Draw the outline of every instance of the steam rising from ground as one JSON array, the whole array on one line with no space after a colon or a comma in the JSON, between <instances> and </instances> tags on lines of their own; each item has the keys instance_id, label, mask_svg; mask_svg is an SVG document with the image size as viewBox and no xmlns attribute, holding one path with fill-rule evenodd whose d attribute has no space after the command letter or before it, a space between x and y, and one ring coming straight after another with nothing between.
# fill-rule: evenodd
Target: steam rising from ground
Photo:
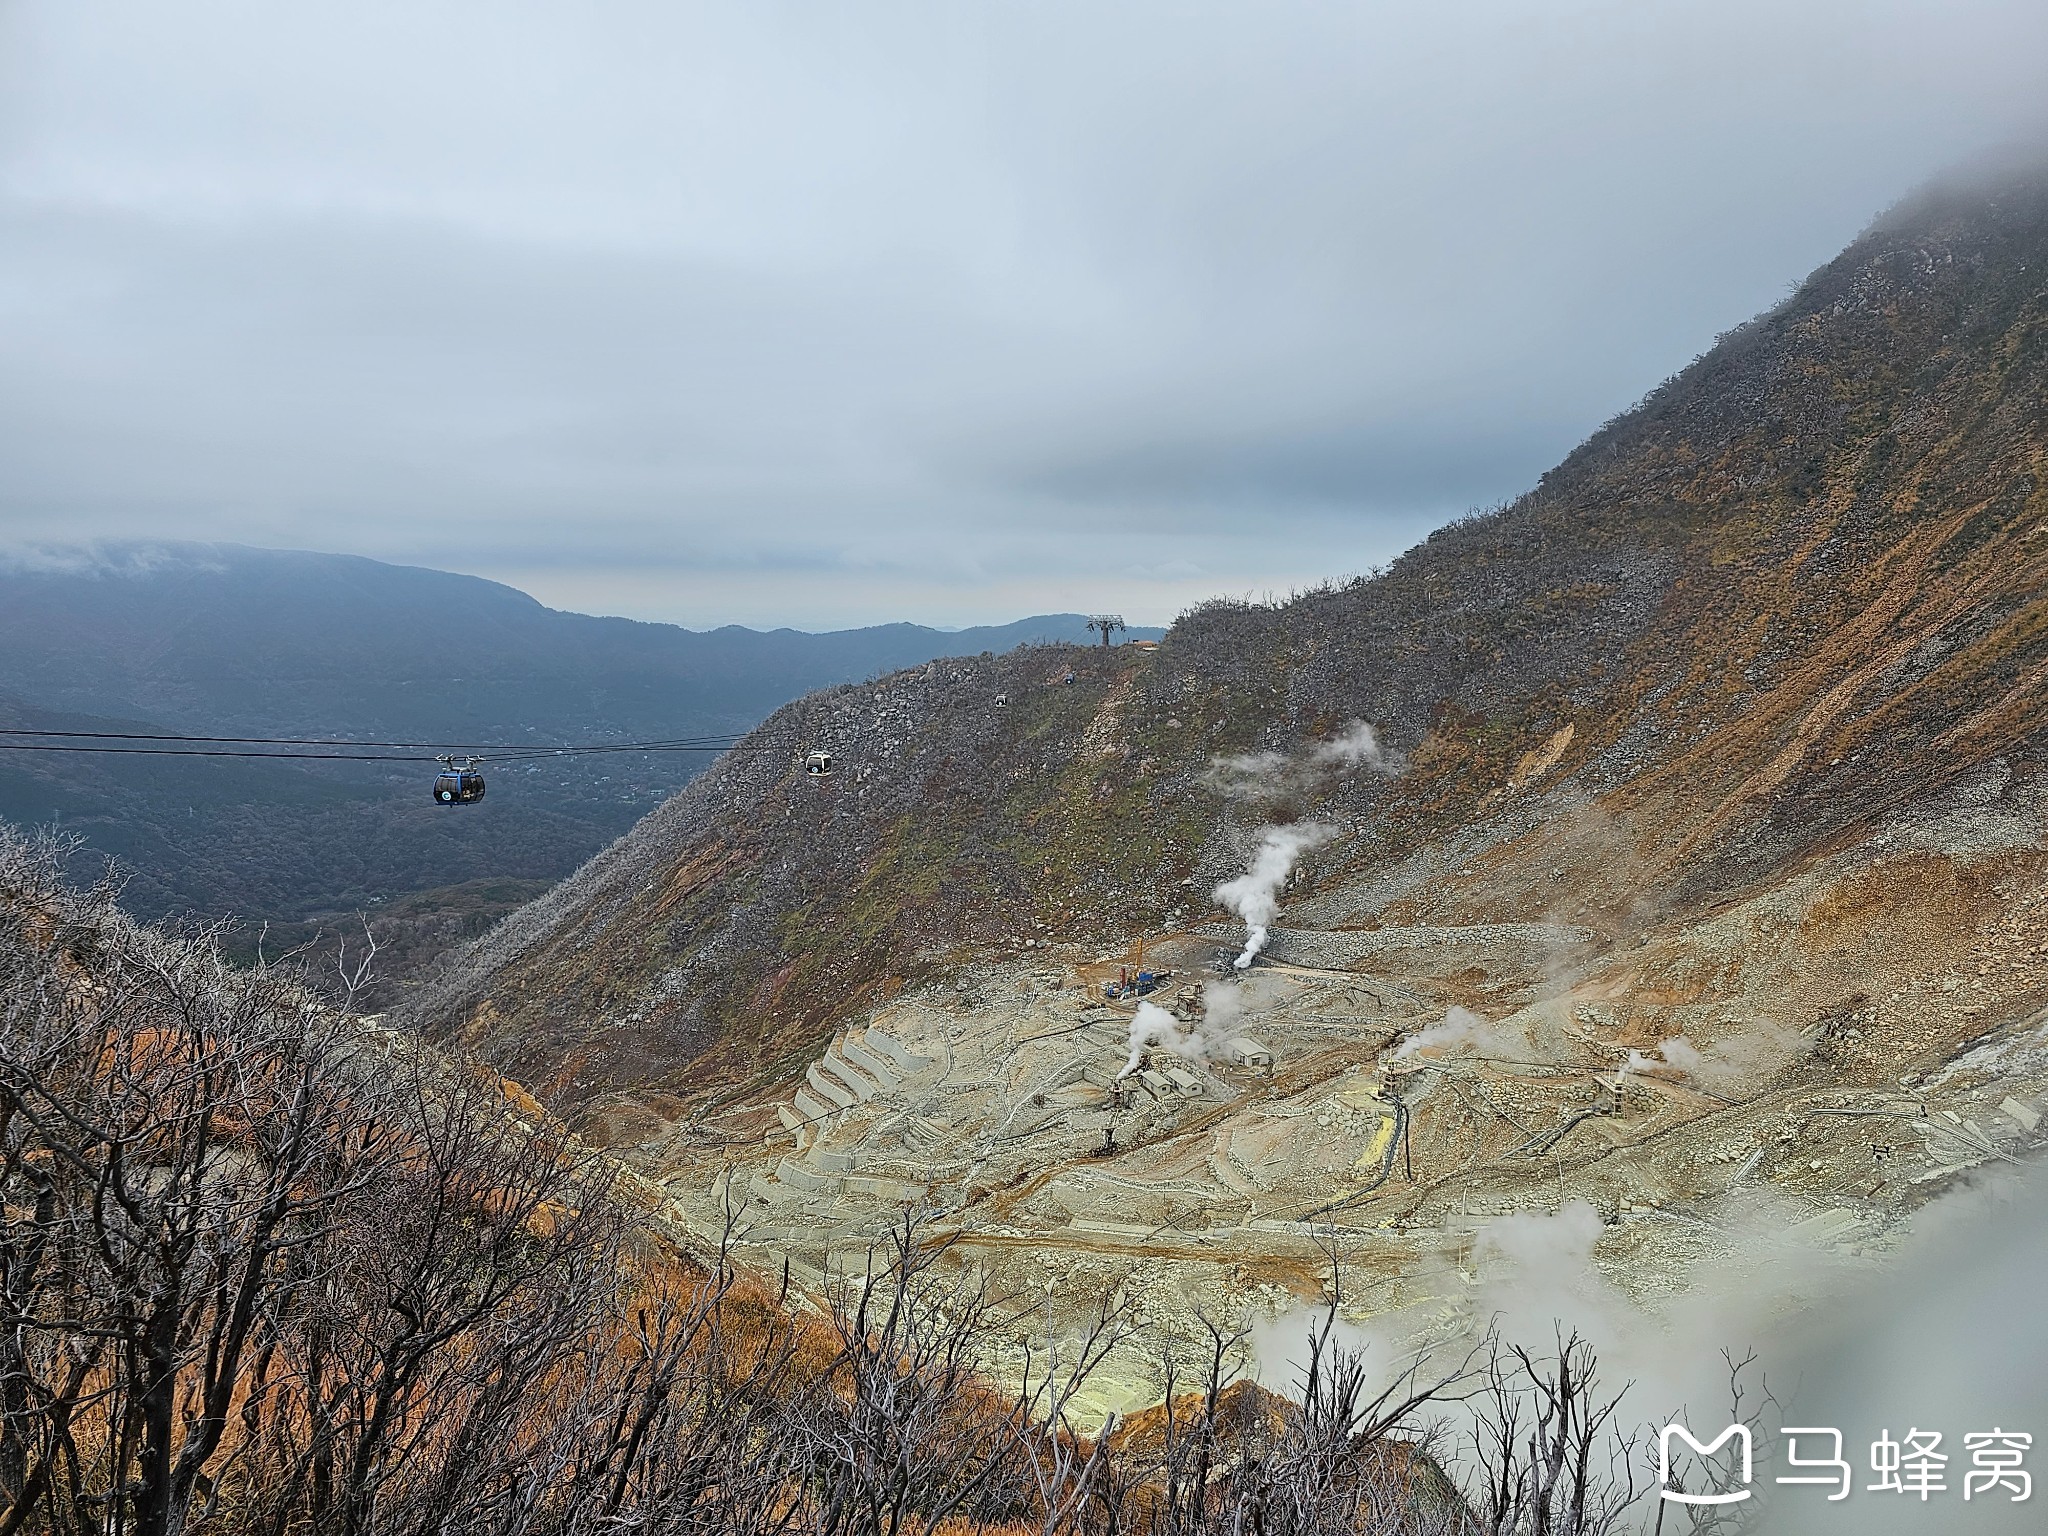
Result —
<instances>
[{"instance_id":1,"label":"steam rising from ground","mask_svg":"<svg viewBox=\"0 0 2048 1536\"><path fill-rule=\"evenodd\" d=\"M2048 1183L2035 1165L2008 1179L1984 1174L1915 1212L1910 1235L1883 1271L1849 1263L1791 1234L1808 1209L1754 1185L1712 1207L1714 1253L1680 1278L1677 1303L1653 1314L1632 1302L1600 1275L1593 1256L1605 1230L1590 1205L1568 1202L1553 1215L1523 1212L1491 1221L1476 1234L1472 1254L1481 1272L1477 1310L1510 1337L1541 1344L1562 1324L1593 1340L1609 1392L1631 1382L1622 1422L1659 1424L1679 1414L1714 1433L1731 1420L1723 1349L1759 1352L1750 1405L1767 1410L1758 1434L1758 1488L1770 1536L1931 1531L1948 1527L1917 1501L1870 1496L1861 1489L1840 1504L1777 1490L1761 1462L1782 1450L1777 1423L1829 1424L1845 1432L1845 1455L1857 1464L1881 1431L1898 1438L1912 1425L1945 1431L1950 1501L1959 1502L1962 1471L1971 1464L1961 1436L1997 1426L2040 1432L2048 1422L2048 1388L2033 1365L2048 1349L2048 1330L2037 1302L2040 1272L2048 1265ZM2015 1505L2003 1494L1970 1505L1970 1526L1983 1531L2039 1531L2038 1503Z\"/></svg>"},{"instance_id":2,"label":"steam rising from ground","mask_svg":"<svg viewBox=\"0 0 2048 1536\"><path fill-rule=\"evenodd\" d=\"M1233 964L1240 970L1248 968L1269 942L1270 927L1277 916L1278 896L1302 852L1329 842L1338 829L1323 823L1305 823L1292 826L1266 828L1246 874L1216 886L1213 899L1240 915L1247 927L1246 944Z\"/></svg>"},{"instance_id":3,"label":"steam rising from ground","mask_svg":"<svg viewBox=\"0 0 2048 1536\"><path fill-rule=\"evenodd\" d=\"M1383 747L1371 725L1353 719L1334 737L1294 754L1272 751L1221 757L1213 761L1204 782L1227 798L1243 801L1272 801L1309 796L1331 779L1362 766L1390 776L1401 769L1400 758ZM1213 899L1241 916L1247 927L1246 944L1234 963L1237 969L1247 969L1268 943L1270 928L1277 914L1278 895L1302 853L1332 840L1338 829L1322 822L1266 826L1246 874L1216 886Z\"/></svg>"},{"instance_id":4,"label":"steam rising from ground","mask_svg":"<svg viewBox=\"0 0 2048 1536\"><path fill-rule=\"evenodd\" d=\"M1569 1200L1553 1212L1523 1211L1493 1219L1476 1232L1471 1252L1478 1285L1476 1312L1497 1326L1503 1339L1534 1348L1548 1346L1562 1330L1577 1332L1595 1347L1607 1396L1628 1387L1619 1424L1661 1423L1682 1412L1718 1430L1729 1414L1727 1349L1740 1356L1768 1344L1785 1323L1848 1279L1838 1260L1788 1234L1806 1210L1753 1186L1736 1201L1721 1201L1710 1209L1714 1243L1677 1275L1670 1303L1646 1308L1603 1275L1595 1253L1610 1230L1590 1203ZM1749 1389L1779 1378L1773 1349Z\"/></svg>"},{"instance_id":5,"label":"steam rising from ground","mask_svg":"<svg viewBox=\"0 0 2048 1536\"><path fill-rule=\"evenodd\" d=\"M1560 1321L1587 1334L1606 1357L1640 1324L1629 1302L1605 1280L1593 1263L1593 1251L1606 1229L1593 1205L1576 1199L1562 1204L1554 1213L1523 1211L1496 1218L1480 1228L1473 1239L1472 1261L1484 1280L1483 1298L1506 1339L1531 1344L1542 1342Z\"/></svg>"},{"instance_id":6,"label":"steam rising from ground","mask_svg":"<svg viewBox=\"0 0 2048 1536\"><path fill-rule=\"evenodd\" d=\"M1682 1034L1661 1042L1659 1053L1664 1063L1690 1076L1699 1076L1706 1060L1698 1048Z\"/></svg>"},{"instance_id":7,"label":"steam rising from ground","mask_svg":"<svg viewBox=\"0 0 2048 1536\"><path fill-rule=\"evenodd\" d=\"M1754 1018L1703 1047L1683 1034L1666 1039L1657 1048L1657 1058L1631 1052L1628 1069L1661 1066L1677 1069L1703 1088L1732 1093L1764 1079L1812 1050L1813 1040L1789 1025L1763 1018Z\"/></svg>"},{"instance_id":8,"label":"steam rising from ground","mask_svg":"<svg viewBox=\"0 0 2048 1536\"><path fill-rule=\"evenodd\" d=\"M1362 766L1390 776L1401 770L1400 757L1381 745L1372 726L1356 719L1348 723L1336 736L1296 755L1273 751L1225 756L1214 759L1204 779L1208 786L1230 799L1252 801L1309 793L1326 781Z\"/></svg>"},{"instance_id":9,"label":"steam rising from ground","mask_svg":"<svg viewBox=\"0 0 2048 1536\"><path fill-rule=\"evenodd\" d=\"M1626 1389L1607 1439L1638 1431L1635 1464L1655 1489L1655 1428L1674 1419L1710 1436L1732 1421L1728 1361L1755 1351L1743 1412L1757 1414L1755 1492L1763 1536L1887 1536L1969 1527L1986 1535L2040 1531L2039 1498L2015 1505L2001 1488L1962 1505L1962 1479L1972 1462L1962 1436L1996 1426L2035 1434L2027 1465L2038 1481L2040 1434L2048 1422L2048 1379L2034 1365L2048 1354L2048 1321L2038 1304L2039 1276L2048 1266L2048 1178L2037 1164L2010 1178L1986 1174L1914 1212L1910 1235L1882 1270L1848 1261L1795 1233L1809 1207L1756 1185L1680 1219L1712 1235L1687 1266L1669 1276L1661 1306L1635 1302L1602 1274L1596 1254L1611 1230L1586 1201L1516 1212L1485 1222L1471 1239L1467 1339L1489 1327L1540 1358L1574 1330L1596 1349L1601 1401ZM1912 1426L1943 1431L1948 1490L1932 1504L1867 1492L1863 1458L1880 1432L1898 1440ZM1779 1488L1783 1423L1837 1426L1856 1476L1853 1496L1831 1504L1820 1487ZM1269 1388L1299 1397L1309 1331L1322 1325L1323 1310L1305 1304L1257 1322L1253 1330L1256 1377ZM1416 1353L1421 1336L1392 1313L1361 1324L1340 1319L1332 1342L1348 1350L1366 1349L1374 1387L1390 1383ZM1443 1405L1441 1446L1455 1475L1475 1422L1469 1404ZM1455 1365L1458 1347L1440 1344L1428 1354L1437 1365ZM1658 1506L1650 1491L1641 1527L1652 1528Z\"/></svg>"},{"instance_id":10,"label":"steam rising from ground","mask_svg":"<svg viewBox=\"0 0 2048 1536\"><path fill-rule=\"evenodd\" d=\"M1204 986L1204 1031L1210 1042L1226 1041L1235 1032L1242 1015L1244 1003L1243 995L1238 984L1230 982L1210 982Z\"/></svg>"},{"instance_id":11,"label":"steam rising from ground","mask_svg":"<svg viewBox=\"0 0 2048 1536\"><path fill-rule=\"evenodd\" d=\"M1968 1506L1956 1507L1971 1457L1962 1437L1996 1427L2033 1433L2036 1441L2026 1463L2040 1484L2042 1433L2048 1429L2048 1377L2037 1366L2048 1353L2048 1315L2039 1304L2040 1276L2048 1267L2048 1179L2038 1163L2010 1176L1984 1173L1915 1213L1912 1236L1890 1266L1785 1332L1769 1352L1784 1385L1786 1421L1839 1427L1845 1433L1845 1455L1858 1463L1882 1430L1899 1439L1908 1426L1942 1430L1948 1462L1947 1492L1928 1506L1916 1499L1857 1494L1841 1503L1781 1497L1766 1512L1766 1536L1900 1536L1963 1527L1986 1535L2041 1531L2039 1486L2029 1502L2014 1504L2004 1489L1981 1492Z\"/></svg>"},{"instance_id":12,"label":"steam rising from ground","mask_svg":"<svg viewBox=\"0 0 2048 1536\"><path fill-rule=\"evenodd\" d=\"M1518 1059L1526 1058L1532 1049L1527 1037L1493 1024L1467 1009L1454 1005L1447 1010L1444 1020L1403 1041L1391 1058L1397 1061L1422 1052L1446 1052L1458 1046L1469 1045L1482 1054Z\"/></svg>"},{"instance_id":13,"label":"steam rising from ground","mask_svg":"<svg viewBox=\"0 0 2048 1536\"><path fill-rule=\"evenodd\" d=\"M1169 1012L1149 1001L1140 1003L1129 1028L1129 1057L1117 1076L1118 1081L1138 1069L1147 1049L1162 1049L1188 1060L1205 1061L1218 1044L1231 1035L1242 1013L1242 1002L1235 984L1212 982L1204 987L1204 1012L1201 1018L1184 1023Z\"/></svg>"},{"instance_id":14,"label":"steam rising from ground","mask_svg":"<svg viewBox=\"0 0 2048 1536\"><path fill-rule=\"evenodd\" d=\"M1199 1059L1204 1053L1206 1043L1199 1020L1186 1026L1166 1010L1148 1001L1140 1001L1129 1028L1129 1055L1116 1080L1120 1081L1138 1069L1148 1048L1163 1048L1177 1055Z\"/></svg>"}]
</instances>

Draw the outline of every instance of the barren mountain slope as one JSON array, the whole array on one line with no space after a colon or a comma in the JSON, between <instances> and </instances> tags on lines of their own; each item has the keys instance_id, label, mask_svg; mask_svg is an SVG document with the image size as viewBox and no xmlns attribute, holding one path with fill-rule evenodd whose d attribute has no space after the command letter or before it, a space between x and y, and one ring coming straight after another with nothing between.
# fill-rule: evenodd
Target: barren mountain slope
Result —
<instances>
[{"instance_id":1,"label":"barren mountain slope","mask_svg":"<svg viewBox=\"0 0 2048 1536\"><path fill-rule=\"evenodd\" d=\"M1051 648L933 666L805 698L776 715L761 734L833 750L841 771L808 781L790 751L733 756L475 949L418 1010L428 1029L461 1036L572 1115L598 1109L625 1140L651 1134L705 1096L727 1102L796 1075L832 1029L892 996L1043 941L1088 949L1202 918L1212 882L1235 871L1256 818L1315 814L1344 829L1303 871L1326 927L1562 921L1617 943L1656 921L1721 911L1976 773L2027 781L2038 769L2048 536L2043 385L2048 385L2048 177L1932 191L1893 211L1773 312L1747 325L1594 437L1508 510L1443 529L1380 576L1269 608L1218 604L1183 618L1158 651ZM1299 805L1233 806L1203 784L1216 753L1293 749L1356 718L1373 723L1406 767L1313 789Z\"/></svg>"}]
</instances>

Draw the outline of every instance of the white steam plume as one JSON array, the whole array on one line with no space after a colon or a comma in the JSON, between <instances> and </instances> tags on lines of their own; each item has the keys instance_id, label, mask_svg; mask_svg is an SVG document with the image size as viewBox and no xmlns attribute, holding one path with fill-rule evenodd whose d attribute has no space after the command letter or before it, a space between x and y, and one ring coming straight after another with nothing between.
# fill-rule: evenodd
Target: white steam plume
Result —
<instances>
[{"instance_id":1,"label":"white steam plume","mask_svg":"<svg viewBox=\"0 0 2048 1536\"><path fill-rule=\"evenodd\" d=\"M1314 744L1300 754L1266 751L1218 757L1212 761L1204 782L1228 798L1239 800L1267 800L1313 792L1324 780L1362 766L1390 776L1400 771L1400 759L1381 744L1372 726L1362 721L1350 721L1334 738Z\"/></svg>"},{"instance_id":2,"label":"white steam plume","mask_svg":"<svg viewBox=\"0 0 2048 1536\"><path fill-rule=\"evenodd\" d=\"M1183 1028L1181 1022L1165 1009L1148 1001L1139 1003L1130 1025L1128 1060L1115 1079L1119 1081L1138 1069L1147 1048L1161 1048L1188 1059L1200 1060L1206 1056L1208 1044L1202 1021L1195 1021Z\"/></svg>"},{"instance_id":3,"label":"white steam plume","mask_svg":"<svg viewBox=\"0 0 2048 1536\"><path fill-rule=\"evenodd\" d=\"M1247 969L1268 943L1270 928L1277 915L1279 893L1302 853L1328 842L1336 833L1336 828L1319 822L1266 828L1246 874L1217 885L1212 895L1217 902L1239 914L1248 928L1244 949L1234 962L1237 969Z\"/></svg>"},{"instance_id":4,"label":"white steam plume","mask_svg":"<svg viewBox=\"0 0 2048 1536\"><path fill-rule=\"evenodd\" d=\"M1705 1059L1697 1047L1681 1033L1662 1042L1658 1051L1665 1064L1689 1075L1697 1076L1701 1074Z\"/></svg>"},{"instance_id":5,"label":"white steam plume","mask_svg":"<svg viewBox=\"0 0 2048 1536\"><path fill-rule=\"evenodd\" d=\"M1204 999L1203 1031L1208 1045L1226 1039L1235 1033L1243 1014L1243 995L1237 982L1212 981L1205 984L1203 991Z\"/></svg>"},{"instance_id":6,"label":"white steam plume","mask_svg":"<svg viewBox=\"0 0 2048 1536\"><path fill-rule=\"evenodd\" d=\"M1393 1054L1392 1060L1399 1061L1422 1052L1446 1052L1461 1045L1470 1045L1481 1054L1512 1059L1527 1059L1533 1050L1526 1036L1493 1024L1468 1009L1453 1004L1447 1011L1443 1021L1427 1028L1403 1041Z\"/></svg>"},{"instance_id":7,"label":"white steam plume","mask_svg":"<svg viewBox=\"0 0 2048 1536\"><path fill-rule=\"evenodd\" d=\"M1372 726L1362 721L1353 720L1335 737L1316 745L1307 759L1315 766L1339 771L1362 765L1390 774L1399 771L1399 761L1381 745Z\"/></svg>"}]
</instances>

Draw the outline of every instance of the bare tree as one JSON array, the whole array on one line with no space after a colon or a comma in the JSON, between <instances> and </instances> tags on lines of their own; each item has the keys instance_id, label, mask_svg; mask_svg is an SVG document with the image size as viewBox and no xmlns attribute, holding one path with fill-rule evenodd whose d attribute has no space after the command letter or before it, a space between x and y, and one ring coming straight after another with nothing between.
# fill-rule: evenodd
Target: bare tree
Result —
<instances>
[{"instance_id":1,"label":"bare tree","mask_svg":"<svg viewBox=\"0 0 2048 1536\"><path fill-rule=\"evenodd\" d=\"M364 1084L353 1064L354 1032L344 1020L277 973L231 974L211 945L182 944L134 927L111 910L111 892L96 893L84 907L46 883L51 872L15 843L0 851L6 895L19 914L5 950L4 1049L0 1049L0 1151L10 1182L35 1189L34 1217L9 1221L4 1241L10 1432L22 1428L43 1459L0 1472L10 1503L0 1529L16 1529L48 1493L59 1457L73 1504L104 1504L107 1530L174 1536L214 1485L212 1468L282 1292L306 1282L292 1256L317 1240L335 1207L368 1179L377 1141L358 1124ZM77 1433L84 1412L99 1421L89 1446Z\"/></svg>"},{"instance_id":2,"label":"bare tree","mask_svg":"<svg viewBox=\"0 0 2048 1536\"><path fill-rule=\"evenodd\" d=\"M1626 1389L1603 1396L1594 1349L1579 1333L1558 1330L1556 1353L1539 1357L1523 1346L1492 1343L1476 1403L1474 1445L1480 1480L1473 1496L1480 1530L1492 1536L1602 1536L1619 1529L1643 1493L1634 1468L1640 1432L1620 1428L1617 1413Z\"/></svg>"},{"instance_id":3,"label":"bare tree","mask_svg":"<svg viewBox=\"0 0 2048 1536\"><path fill-rule=\"evenodd\" d=\"M243 1522L280 1531L297 1522L361 1532L426 1528L426 1513L502 1507L469 1529L508 1528L503 1516L538 1486L528 1478L550 1389L619 1282L622 1218L607 1196L608 1166L517 1116L495 1081L377 1039L286 972L230 970L207 934L187 941L137 928L112 907L112 891L66 892L48 851L0 837L0 1167L7 1203L0 1243L1 1526L176 1536L233 1500Z\"/></svg>"},{"instance_id":4,"label":"bare tree","mask_svg":"<svg viewBox=\"0 0 2048 1536\"><path fill-rule=\"evenodd\" d=\"M893 1536L901 1530L928 1532L961 1515L976 1517L1017 1502L1016 1423L1009 1408L985 1385L988 1355L997 1333L998 1303L984 1284L961 1268L940 1263L949 1244L929 1239L917 1212L906 1214L860 1276L835 1286L831 1299L836 1348L797 1420L808 1445L814 1498L813 1529L828 1536Z\"/></svg>"},{"instance_id":5,"label":"bare tree","mask_svg":"<svg viewBox=\"0 0 2048 1536\"><path fill-rule=\"evenodd\" d=\"M1413 1358L1382 1381L1361 1350L1346 1348L1338 1339L1340 1292L1310 1326L1293 1397L1281 1397L1238 1375L1245 1332L1205 1320L1206 1343L1196 1390L1183 1392L1177 1360L1167 1356L1156 1433L1129 1437L1096 1491L1096 1530L1135 1529L1164 1536L1255 1530L1281 1536L1355 1536L1362 1531L1411 1536L1464 1536L1470 1525L1469 1508L1429 1454L1436 1429L1426 1416L1431 1407L1459 1395L1473 1377L1471 1356L1450 1371L1432 1371L1427 1357Z\"/></svg>"},{"instance_id":6,"label":"bare tree","mask_svg":"<svg viewBox=\"0 0 2048 1536\"><path fill-rule=\"evenodd\" d=\"M1072 1338L1063 1343L1055 1326L1049 1297L1043 1311L1043 1342L1036 1351L1026 1350L1017 1402L1020 1410L1006 1421L1017 1440L1039 1512L1041 1536L1074 1530L1110 1472L1114 1414L1090 1434L1076 1419L1081 1393L1112 1351L1128 1341L1133 1331L1129 1307L1113 1293L1106 1292Z\"/></svg>"},{"instance_id":7,"label":"bare tree","mask_svg":"<svg viewBox=\"0 0 2048 1536\"><path fill-rule=\"evenodd\" d=\"M1758 1362L1753 1351L1739 1358L1724 1349L1730 1422L1745 1427L1754 1442L1769 1443L1759 1432L1780 1407L1760 1371L1756 1389L1749 1386L1749 1375ZM1690 1504L1677 1506L1688 1536L1731 1536L1755 1527L1760 1513L1754 1501L1740 1500L1727 1504ZM1733 1468L1702 1459L1696 1470L1704 1492L1724 1495L1736 1492L1742 1485ZM1678 1493L1688 1491L1689 1479L1686 1468L1673 1467L1668 1486ZM1661 1536L1674 1505L1660 1499L1654 1536ZM1656 1437L1646 1436L1645 1459L1653 1464L1658 1454ZM1759 1481L1770 1458L1766 1452L1753 1458Z\"/></svg>"}]
</instances>

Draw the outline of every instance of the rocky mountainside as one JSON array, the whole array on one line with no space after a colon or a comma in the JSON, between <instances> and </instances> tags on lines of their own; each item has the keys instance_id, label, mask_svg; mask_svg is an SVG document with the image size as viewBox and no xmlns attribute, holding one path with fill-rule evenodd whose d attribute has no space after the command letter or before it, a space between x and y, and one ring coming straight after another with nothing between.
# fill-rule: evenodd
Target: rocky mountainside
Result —
<instances>
[{"instance_id":1,"label":"rocky mountainside","mask_svg":"<svg viewBox=\"0 0 2048 1536\"><path fill-rule=\"evenodd\" d=\"M705 775L574 877L478 943L417 1010L429 1031L462 1038L574 1117L611 1113L629 1139L796 1075L831 1031L907 989L973 984L979 969L1045 947L1094 952L1217 919L1209 889L1241 868L1261 824L1314 818L1335 833L1305 857L1291 901L1326 933L1541 922L1583 928L1602 951L1729 906L1868 836L1896 815L1968 794L2010 796L2040 773L2048 618L2048 173L1934 187L1894 209L1772 311L1743 326L1581 447L1507 509L1445 527L1379 575L1270 606L1215 603L1184 616L1158 649L1057 647L930 665L799 699L762 728L834 752L837 774L808 780L790 755L736 756ZM1251 797L1220 792L1219 755L1303 752L1357 720L1372 724L1389 755L1382 771L1272 772Z\"/></svg>"}]
</instances>

